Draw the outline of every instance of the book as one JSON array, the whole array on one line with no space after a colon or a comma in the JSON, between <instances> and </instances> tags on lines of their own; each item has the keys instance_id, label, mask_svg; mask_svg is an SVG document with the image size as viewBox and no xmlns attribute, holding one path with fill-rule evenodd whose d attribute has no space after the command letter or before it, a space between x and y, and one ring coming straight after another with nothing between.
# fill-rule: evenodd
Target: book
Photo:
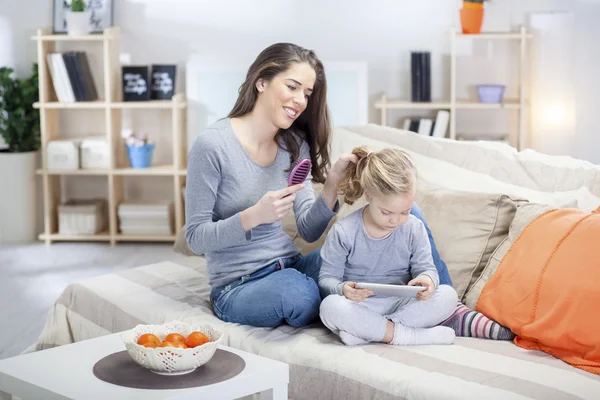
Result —
<instances>
[{"instance_id":1,"label":"book","mask_svg":"<svg viewBox=\"0 0 600 400\"><path fill-rule=\"evenodd\" d=\"M415 51L411 53L411 98L413 102L431 102L431 52L419 52Z\"/></svg>"},{"instance_id":2,"label":"book","mask_svg":"<svg viewBox=\"0 0 600 400\"><path fill-rule=\"evenodd\" d=\"M440 138L444 138L446 135L450 117L449 111L445 110L439 110L436 117L435 126L432 131L431 136Z\"/></svg>"},{"instance_id":3,"label":"book","mask_svg":"<svg viewBox=\"0 0 600 400\"><path fill-rule=\"evenodd\" d=\"M421 135L430 136L431 132L432 122L434 122L430 119L424 118L419 119L419 124L417 133Z\"/></svg>"}]
</instances>

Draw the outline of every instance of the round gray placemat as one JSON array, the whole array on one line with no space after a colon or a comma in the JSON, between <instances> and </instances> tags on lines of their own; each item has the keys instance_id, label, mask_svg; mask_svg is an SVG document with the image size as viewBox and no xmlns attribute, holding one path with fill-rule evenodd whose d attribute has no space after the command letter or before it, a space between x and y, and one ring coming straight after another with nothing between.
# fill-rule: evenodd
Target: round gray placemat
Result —
<instances>
[{"instance_id":1,"label":"round gray placemat","mask_svg":"<svg viewBox=\"0 0 600 400\"><path fill-rule=\"evenodd\" d=\"M93 368L94 375L99 379L120 386L143 389L180 389L204 386L224 381L233 378L245 369L245 361L239 355L218 348L209 362L190 373L183 375L167 376L156 374L136 363L126 351L117 352L109 355L98 361Z\"/></svg>"}]
</instances>

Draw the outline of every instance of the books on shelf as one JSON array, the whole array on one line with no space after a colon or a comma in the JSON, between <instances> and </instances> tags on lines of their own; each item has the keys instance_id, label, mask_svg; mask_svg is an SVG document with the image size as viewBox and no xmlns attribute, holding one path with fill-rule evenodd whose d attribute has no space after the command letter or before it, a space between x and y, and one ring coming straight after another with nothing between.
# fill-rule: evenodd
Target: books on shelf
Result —
<instances>
[{"instance_id":1,"label":"books on shelf","mask_svg":"<svg viewBox=\"0 0 600 400\"><path fill-rule=\"evenodd\" d=\"M413 102L431 102L431 52L411 52L411 97Z\"/></svg>"},{"instance_id":2,"label":"books on shelf","mask_svg":"<svg viewBox=\"0 0 600 400\"><path fill-rule=\"evenodd\" d=\"M87 55L84 51L74 52L52 53L47 54L47 62L51 77L52 82L58 101L65 103L69 103L85 101L93 101L98 99L98 93L91 71Z\"/></svg>"},{"instance_id":3,"label":"books on shelf","mask_svg":"<svg viewBox=\"0 0 600 400\"><path fill-rule=\"evenodd\" d=\"M439 110L435 120L427 118L405 118L403 125L403 129L423 135L441 138L445 137L447 133L449 123L450 115L449 111L445 110Z\"/></svg>"},{"instance_id":4,"label":"books on shelf","mask_svg":"<svg viewBox=\"0 0 600 400\"><path fill-rule=\"evenodd\" d=\"M124 235L146 235L150 236L157 235L171 235L173 232L173 202L142 203L132 202L124 202L118 205L119 231Z\"/></svg>"}]
</instances>

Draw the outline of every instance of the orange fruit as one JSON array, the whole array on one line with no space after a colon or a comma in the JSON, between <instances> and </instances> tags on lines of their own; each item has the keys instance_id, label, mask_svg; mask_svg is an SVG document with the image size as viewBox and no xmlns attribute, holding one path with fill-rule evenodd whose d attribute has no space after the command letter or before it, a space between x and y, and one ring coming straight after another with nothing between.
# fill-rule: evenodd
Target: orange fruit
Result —
<instances>
[{"instance_id":1,"label":"orange fruit","mask_svg":"<svg viewBox=\"0 0 600 400\"><path fill-rule=\"evenodd\" d=\"M160 345L161 341L160 340L156 335L148 333L147 333L140 336L137 341L137 344L147 347L154 348Z\"/></svg>"},{"instance_id":2,"label":"orange fruit","mask_svg":"<svg viewBox=\"0 0 600 400\"><path fill-rule=\"evenodd\" d=\"M164 347L183 348L187 348L186 344L182 342L177 341L173 342L168 341L164 341L157 347Z\"/></svg>"},{"instance_id":3,"label":"orange fruit","mask_svg":"<svg viewBox=\"0 0 600 400\"><path fill-rule=\"evenodd\" d=\"M182 335L178 333L171 333L169 334L168 334L164 340L164 341L173 342L185 342L186 338Z\"/></svg>"},{"instance_id":4,"label":"orange fruit","mask_svg":"<svg viewBox=\"0 0 600 400\"><path fill-rule=\"evenodd\" d=\"M193 348L209 342L211 340L203 333L198 331L194 331L187 336L185 343L189 348Z\"/></svg>"}]
</instances>

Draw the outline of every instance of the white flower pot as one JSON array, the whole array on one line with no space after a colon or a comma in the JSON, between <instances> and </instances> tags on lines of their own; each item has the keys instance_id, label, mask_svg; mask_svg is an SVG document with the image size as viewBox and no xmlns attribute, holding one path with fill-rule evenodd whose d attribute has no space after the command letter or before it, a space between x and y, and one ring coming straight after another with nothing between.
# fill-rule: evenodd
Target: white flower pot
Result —
<instances>
[{"instance_id":1,"label":"white flower pot","mask_svg":"<svg viewBox=\"0 0 600 400\"><path fill-rule=\"evenodd\" d=\"M12 153L0 152L0 189L2 193L0 197L0 244L8 243L31 242L36 241L37 221L37 202L35 174L38 152Z\"/></svg>"},{"instance_id":2,"label":"white flower pot","mask_svg":"<svg viewBox=\"0 0 600 400\"><path fill-rule=\"evenodd\" d=\"M78 36L85 35L89 34L90 30L90 11L86 11L82 12L77 12L67 11L66 16L67 25L67 29L68 35L73 36Z\"/></svg>"}]
</instances>

